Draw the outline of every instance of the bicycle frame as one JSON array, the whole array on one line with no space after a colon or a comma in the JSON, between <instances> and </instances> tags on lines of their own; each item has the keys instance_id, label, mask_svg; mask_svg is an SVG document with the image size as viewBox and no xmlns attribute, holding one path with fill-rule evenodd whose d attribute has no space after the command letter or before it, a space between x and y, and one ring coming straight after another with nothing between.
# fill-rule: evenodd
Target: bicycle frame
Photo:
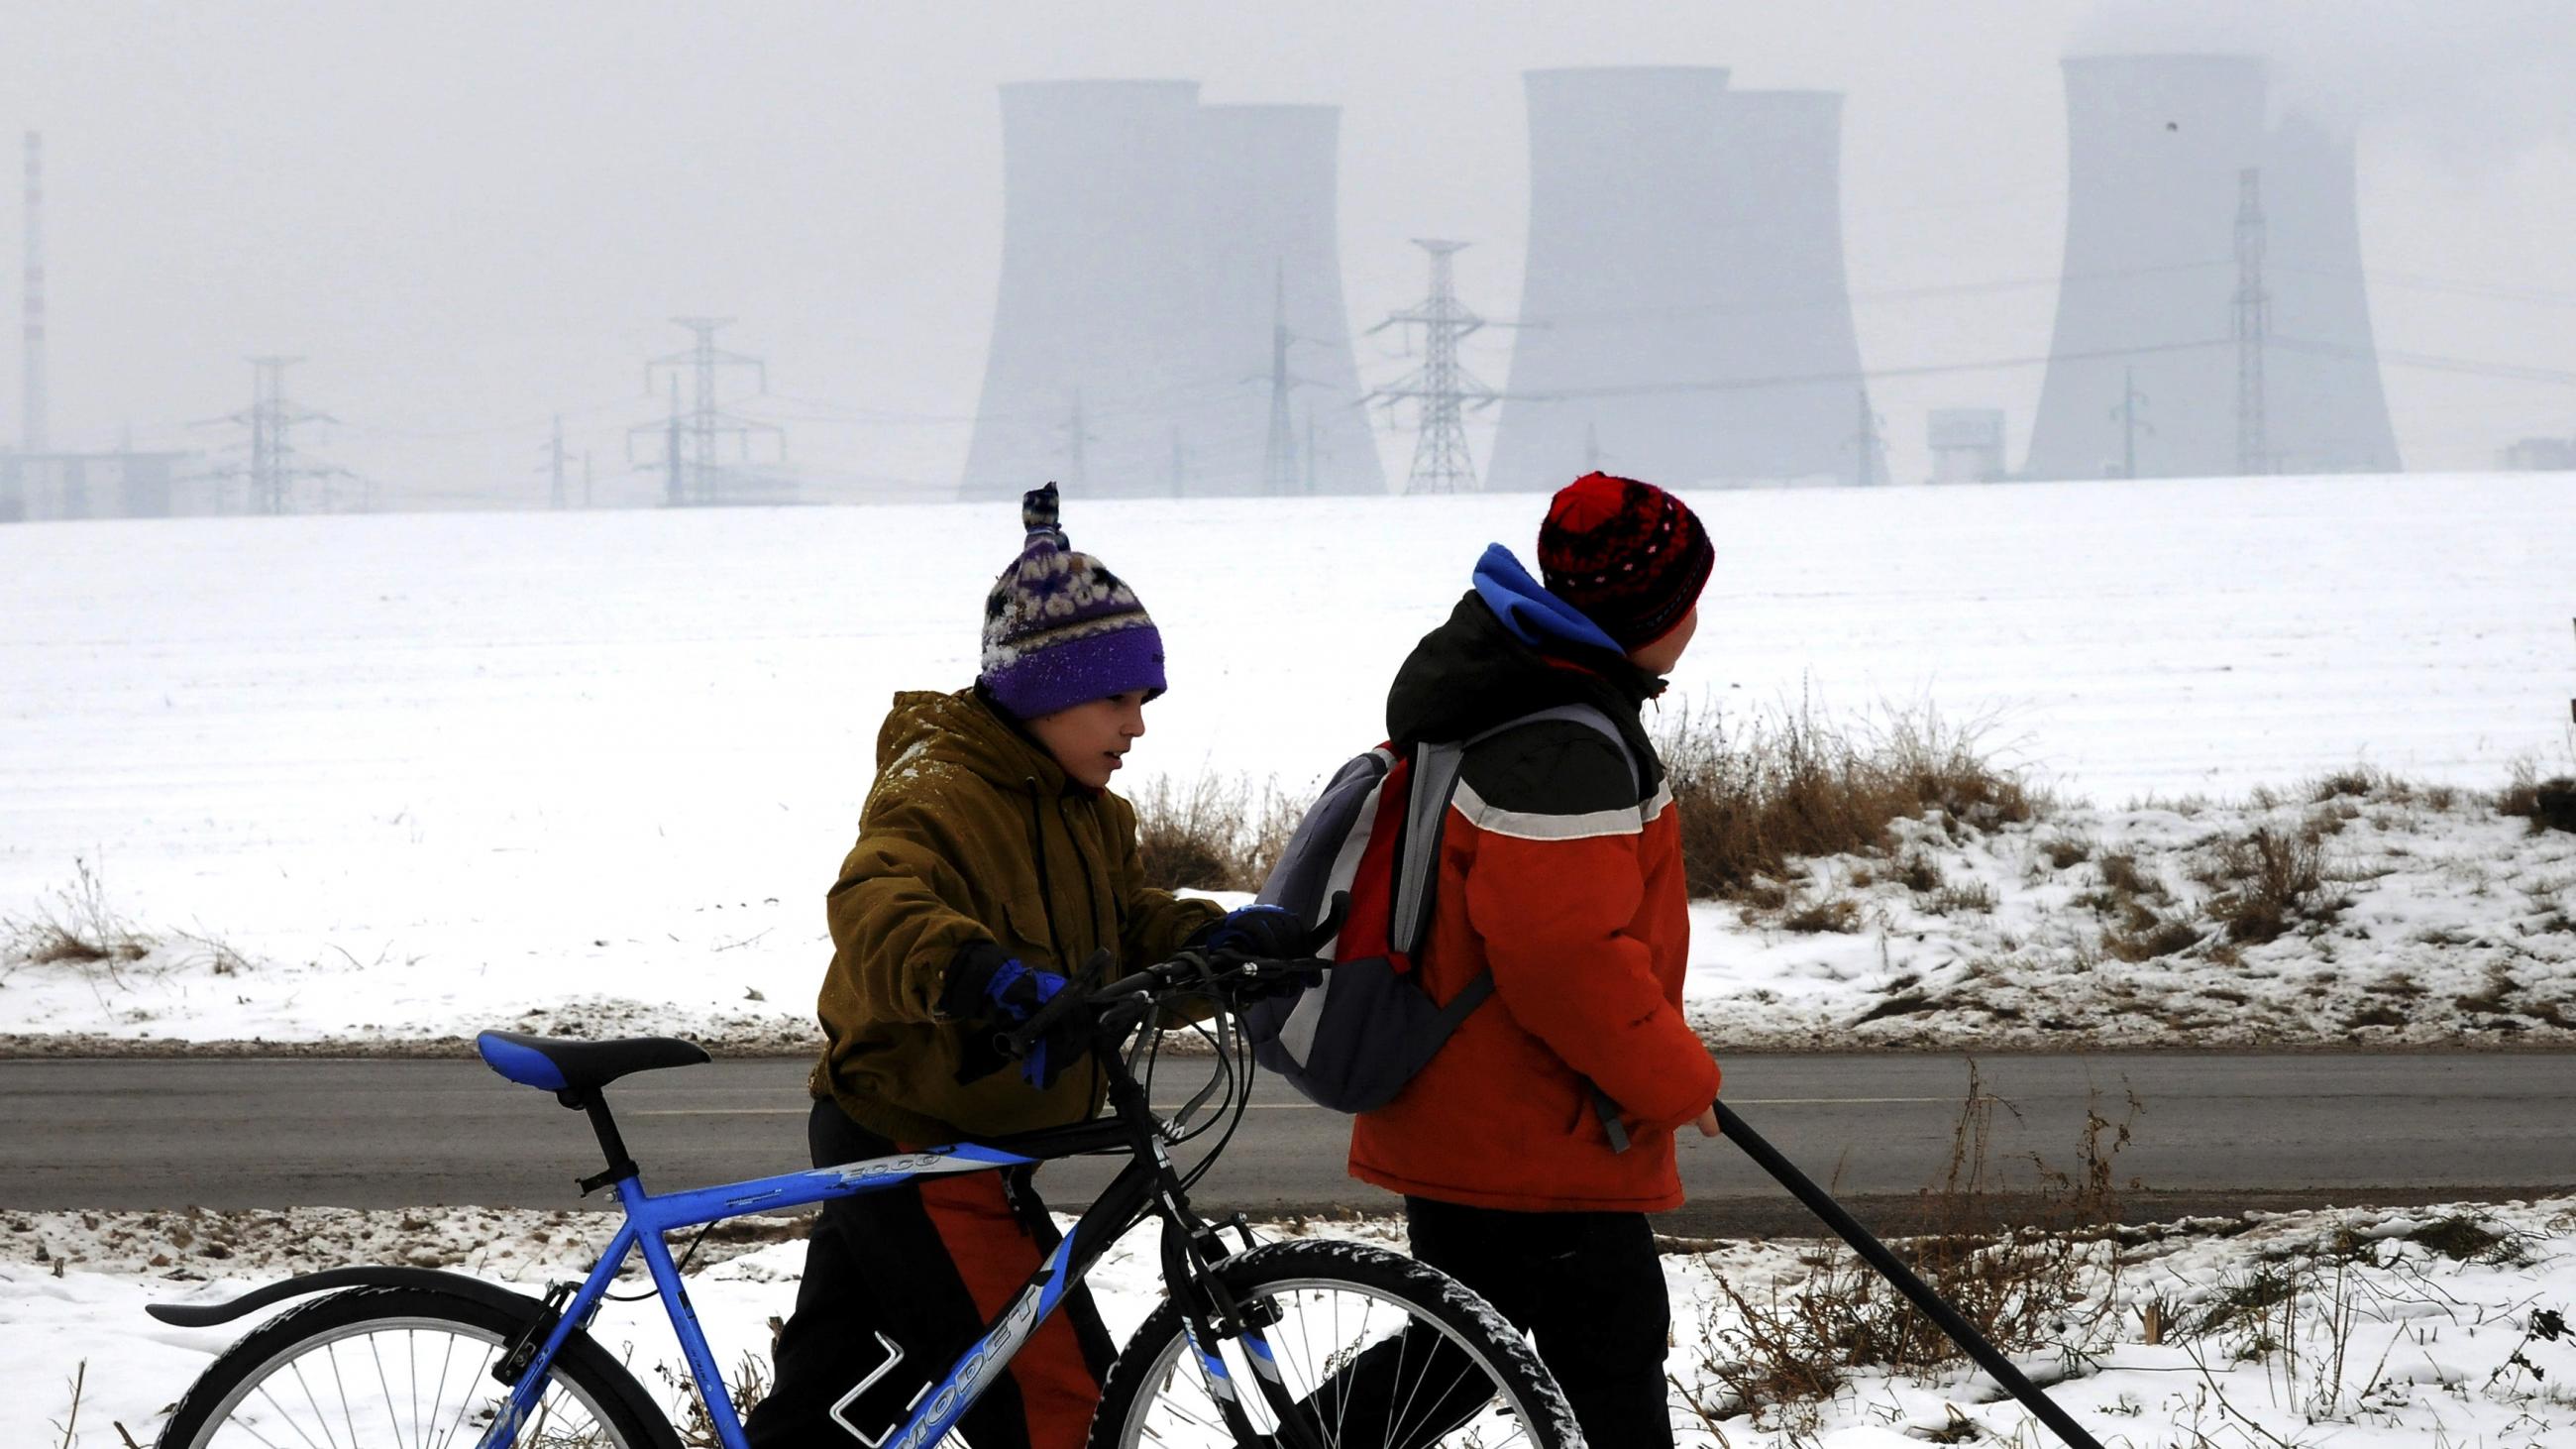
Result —
<instances>
[{"instance_id":1,"label":"bicycle frame","mask_svg":"<svg viewBox=\"0 0 2576 1449\"><path fill-rule=\"evenodd\" d=\"M915 1398L906 1423L875 1438L843 1413L893 1362L866 1377L834 1406L833 1417L868 1449L924 1449L946 1434L1110 1245L1150 1211L1165 1218L1165 1277L1171 1288L1215 1289L1199 1272L1210 1264L1192 1234L1211 1241L1214 1233L1189 1210L1160 1137L1130 1117L1145 1108L1143 1092L1120 1065L1110 1075L1120 1114L985 1144L963 1143L662 1195L646 1192L639 1171L615 1182L625 1218L587 1277L546 1328L543 1342L513 1384L508 1403L480 1440L481 1449L508 1449L542 1397L555 1357L575 1331L588 1325L630 1255L641 1253L721 1446L747 1449L740 1419L663 1235L755 1212L879 1192L926 1177L1010 1168L1083 1153L1123 1150L1135 1155L1019 1292L939 1381ZM1227 1417L1240 1420L1230 1372L1208 1345L1214 1326L1208 1313L1194 1304L1190 1319L1201 1363ZM1285 1395L1258 1328L1246 1332L1252 1364L1265 1394ZM1234 1310L1219 1290L1215 1307L1230 1318Z\"/></svg>"}]
</instances>

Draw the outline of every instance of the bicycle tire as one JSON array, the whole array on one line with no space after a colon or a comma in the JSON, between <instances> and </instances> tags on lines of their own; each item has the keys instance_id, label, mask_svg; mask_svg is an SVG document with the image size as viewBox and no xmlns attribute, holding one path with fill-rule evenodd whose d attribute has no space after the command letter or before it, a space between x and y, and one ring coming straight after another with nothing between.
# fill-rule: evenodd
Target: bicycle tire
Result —
<instances>
[{"instance_id":1,"label":"bicycle tire","mask_svg":"<svg viewBox=\"0 0 2576 1449\"><path fill-rule=\"evenodd\" d=\"M157 1449L230 1449L267 1444L333 1444L355 1449L463 1449L476 1443L509 1391L488 1370L531 1317L486 1303L425 1287L353 1288L307 1301L276 1316L229 1347L187 1389L155 1444ZM679 1437L641 1385L591 1339L576 1331L554 1361L546 1395L517 1439L521 1445L567 1449L679 1449Z\"/></svg>"},{"instance_id":2,"label":"bicycle tire","mask_svg":"<svg viewBox=\"0 0 2576 1449\"><path fill-rule=\"evenodd\" d=\"M1329 1449L1426 1449L1449 1445L1525 1445L1532 1449L1582 1449L1582 1435L1558 1387L1525 1339L1478 1296L1446 1275L1392 1251L1348 1242L1302 1241L1264 1245L1220 1264L1217 1278L1240 1303L1280 1313L1263 1333L1286 1388ZM1146 1320L1111 1367L1090 1436L1090 1449L1139 1449L1228 1444L1205 1373L1196 1366L1179 1306L1168 1297ZM1258 1400L1248 1358L1238 1344L1224 1353L1246 1401ZM1256 1431L1277 1428L1264 1403L1252 1411ZM1422 1382L1405 1389L1407 1363L1418 1364ZM1349 1299L1367 1306L1354 1324ZM1469 1415L1459 1423L1444 1422L1464 1407ZM1377 1408L1381 1383L1387 1403Z\"/></svg>"}]
</instances>

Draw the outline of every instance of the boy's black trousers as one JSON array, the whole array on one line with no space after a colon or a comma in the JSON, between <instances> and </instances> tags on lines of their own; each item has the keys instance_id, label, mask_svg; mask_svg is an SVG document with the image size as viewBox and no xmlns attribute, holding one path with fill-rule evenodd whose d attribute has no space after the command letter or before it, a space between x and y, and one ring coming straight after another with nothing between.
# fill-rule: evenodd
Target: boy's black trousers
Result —
<instances>
[{"instance_id":1,"label":"boy's black trousers","mask_svg":"<svg viewBox=\"0 0 2576 1449\"><path fill-rule=\"evenodd\" d=\"M794 1311L778 1337L774 1384L744 1425L753 1449L858 1449L903 1424L915 1399L942 1378L1060 1237L1029 1183L1029 1168L929 1177L883 1191L825 1202L812 1230ZM958 1426L978 1449L1062 1449L1082 1443L1114 1347L1085 1288L1078 1284ZM830 1100L822 1100L809 1117L809 1145L815 1166L834 1166L904 1150L857 1125Z\"/></svg>"},{"instance_id":2,"label":"boy's black trousers","mask_svg":"<svg viewBox=\"0 0 2576 1449\"><path fill-rule=\"evenodd\" d=\"M1665 1374L1670 1322L1668 1295L1650 1227L1643 1213L1511 1211L1465 1206L1410 1196L1404 1198L1412 1254L1476 1291L1515 1326L1532 1335L1537 1352L1564 1391L1589 1444L1598 1449L1670 1449L1673 1443Z\"/></svg>"}]
</instances>

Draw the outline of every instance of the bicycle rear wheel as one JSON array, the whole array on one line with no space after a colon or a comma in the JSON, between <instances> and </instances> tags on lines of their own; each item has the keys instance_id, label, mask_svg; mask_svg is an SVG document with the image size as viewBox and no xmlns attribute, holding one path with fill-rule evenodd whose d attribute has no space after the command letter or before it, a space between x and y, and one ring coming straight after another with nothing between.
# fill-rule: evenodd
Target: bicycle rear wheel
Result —
<instances>
[{"instance_id":1,"label":"bicycle rear wheel","mask_svg":"<svg viewBox=\"0 0 2576 1449\"><path fill-rule=\"evenodd\" d=\"M509 1390L489 1372L527 1320L494 1305L417 1287L365 1287L313 1299L272 1319L226 1350L188 1389L156 1443L164 1449L470 1449L506 1406ZM677 1436L636 1381L585 1336L575 1335L555 1360L547 1389L515 1441L525 1449L677 1449Z\"/></svg>"},{"instance_id":2,"label":"bicycle rear wheel","mask_svg":"<svg viewBox=\"0 0 2576 1449\"><path fill-rule=\"evenodd\" d=\"M1256 1325L1289 1403L1327 1449L1505 1449L1581 1449L1581 1434L1556 1385L1525 1340L1476 1295L1446 1276L1399 1254L1354 1243L1307 1241L1266 1245L1221 1264L1218 1277ZM1145 1322L1112 1367L1092 1430L1090 1449L1211 1449L1232 1444L1218 1406L1218 1381L1191 1346L1180 1308L1168 1298ZM1222 1346L1221 1358L1257 1433L1277 1436L1280 1416L1257 1386L1254 1353L1237 1341Z\"/></svg>"}]
</instances>

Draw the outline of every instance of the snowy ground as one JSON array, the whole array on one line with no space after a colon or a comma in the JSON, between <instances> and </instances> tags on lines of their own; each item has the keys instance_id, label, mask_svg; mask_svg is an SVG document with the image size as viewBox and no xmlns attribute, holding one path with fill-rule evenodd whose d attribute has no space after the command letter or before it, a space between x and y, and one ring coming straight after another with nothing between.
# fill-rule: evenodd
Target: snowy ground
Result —
<instances>
[{"instance_id":1,"label":"snowy ground","mask_svg":"<svg viewBox=\"0 0 2576 1449\"><path fill-rule=\"evenodd\" d=\"M2480 796L2380 785L2371 792L2222 807L2188 801L2132 809L2060 808L2043 820L1990 832L1908 820L1890 852L1806 861L1774 907L1695 906L1688 1008L1717 1047L1779 1049L2365 1045L2565 1046L2576 1042L2576 835L2531 831ZM622 970L603 949L578 971L478 964L468 976L426 959L249 960L216 941L179 935L132 961L0 964L0 989L25 1050L130 1049L216 1039L441 1051L491 1024L579 1034L676 1033L734 1052L807 1049L821 933L777 921L805 952L706 947L721 970ZM2255 839L2308 863L2317 879L2289 908L2277 939L2239 942L2221 917L2250 886L2237 876ZM783 917L775 901L732 908L735 916ZM77 899L49 902L54 919L78 920Z\"/></svg>"},{"instance_id":2,"label":"snowy ground","mask_svg":"<svg viewBox=\"0 0 2576 1449\"><path fill-rule=\"evenodd\" d=\"M2025 1356L2021 1365L2107 1446L2273 1446L2564 1446L2576 1438L2576 1338L2565 1325L2576 1298L2576 1197L2531 1204L2261 1216L2135 1230L2093 1248L2076 1273L2057 1348ZM577 1274L607 1221L592 1214L443 1209L401 1214L302 1209L253 1213L0 1213L0 1443L113 1449L121 1426L146 1443L186 1383L244 1327L181 1331L144 1317L146 1302L220 1298L298 1271L370 1260L450 1267L537 1292L548 1278ZM1830 1449L1894 1449L1929 1439L2037 1446L2053 1442L1982 1373L1905 1377L1858 1367L1820 1402L1742 1404L1727 1386L1759 1364L1749 1317L1838 1275L1809 1243L1738 1243L1665 1257L1674 1321L1672 1410L1684 1446L1794 1444ZM791 1305L803 1247L787 1242L725 1244L693 1278L691 1296L722 1363L764 1360L770 1321ZM654 1303L609 1304L595 1332L677 1407L664 1377L679 1361ZM1126 1333L1156 1296L1151 1239L1140 1233L1124 1241L1092 1279L1113 1332ZM1273 1228L1393 1241L1388 1223Z\"/></svg>"},{"instance_id":3,"label":"snowy ground","mask_svg":"<svg viewBox=\"0 0 2576 1449\"><path fill-rule=\"evenodd\" d=\"M0 959L0 1032L15 1051L204 1042L429 1042L502 1022L540 1029L684 1031L730 1048L802 1049L823 960L820 896L848 843L887 695L969 678L981 593L1018 541L1010 508L995 507L183 520L0 528L0 919L80 911L86 870L111 921L153 941L140 961L46 966ZM1892 702L1993 720L1989 743L2061 790L2114 806L2142 795L2238 794L2358 763L2483 791L2521 757L2564 764L2576 479L2531 475L1709 494L1698 498L1722 558L1677 695L1737 710L1809 694L1831 711ZM2244 1035L2293 1039L2529 1038L2550 1032L2548 974L2566 965L2564 857L2460 810L2347 830L2332 846L2378 876L2322 936L2144 962L2087 961L2084 865L2026 880L2034 837L1943 844L1944 878L1989 878L1998 904L1929 918L1901 887L1873 886L1849 934L1797 933L1702 906L1692 995L1719 1040L1797 1042L1898 1002L1865 1029L1883 1040ZM1135 760L1144 771L1245 773L1293 792L1375 737L1384 681L1415 635L1444 615L1484 541L1527 543L1537 499L1071 502L1071 535L1135 580L1168 636L1175 682ZM2177 900L2200 894L2178 849L2246 820L2116 810L2050 826L2160 854ZM2069 1028L1964 1007L1972 973L1988 1007L2044 994ZM2365 1021L2370 991L2346 972L2389 985L2397 1026ZM2254 1013L2188 1008L2212 988L2260 998Z\"/></svg>"},{"instance_id":4,"label":"snowy ground","mask_svg":"<svg viewBox=\"0 0 2576 1449\"><path fill-rule=\"evenodd\" d=\"M2064 808L2039 821L1990 833L1933 822L1900 822L1898 847L1878 855L1809 860L1776 909L1696 907L1690 1006L1704 1035L1719 1043L1780 1047L2256 1046L2281 1044L2563 1046L2576 1041L2576 834L2532 831L2476 795L2421 794L2381 782L2368 792L2223 807L2188 801L2128 809ZM2241 940L2223 918L2260 901L2264 850L2315 880L2290 900L2277 938Z\"/></svg>"}]
</instances>

